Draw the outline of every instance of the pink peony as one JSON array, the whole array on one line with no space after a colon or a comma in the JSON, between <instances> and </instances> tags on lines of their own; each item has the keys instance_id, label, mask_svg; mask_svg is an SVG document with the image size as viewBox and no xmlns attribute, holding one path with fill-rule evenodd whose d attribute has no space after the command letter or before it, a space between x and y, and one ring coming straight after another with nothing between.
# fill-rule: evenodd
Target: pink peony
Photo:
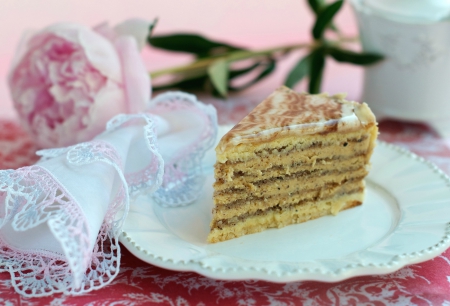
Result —
<instances>
[{"instance_id":1,"label":"pink peony","mask_svg":"<svg viewBox=\"0 0 450 306\"><path fill-rule=\"evenodd\" d=\"M24 39L18 51L9 76L9 85L12 98L22 123L32 135L37 145L42 148L66 146L89 140L105 129L106 122L115 115L121 113L132 113L142 111L151 93L150 79L140 55L138 46L143 46L150 24L137 20L129 20L114 28L110 28L106 23L92 29L81 25L64 23L52 25Z\"/></svg>"}]
</instances>

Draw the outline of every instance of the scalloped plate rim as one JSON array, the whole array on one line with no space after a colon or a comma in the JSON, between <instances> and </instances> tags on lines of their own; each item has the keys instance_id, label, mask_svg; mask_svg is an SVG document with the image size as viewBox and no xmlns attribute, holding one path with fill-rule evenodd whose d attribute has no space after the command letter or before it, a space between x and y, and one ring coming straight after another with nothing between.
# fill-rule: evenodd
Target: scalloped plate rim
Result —
<instances>
[{"instance_id":1,"label":"scalloped plate rim","mask_svg":"<svg viewBox=\"0 0 450 306\"><path fill-rule=\"evenodd\" d=\"M316 269L299 269L289 272L282 272L279 274L269 273L263 269L235 267L226 269L219 267L213 269L201 262L201 258L198 260L175 261L171 259L164 259L156 254L148 250L148 246L138 245L133 239L133 235L124 230L120 236L119 240L131 253L143 261L154 265L163 268L176 271L184 271L195 272L207 277L223 280L247 280L252 279L283 283L295 281L312 281L335 282L358 276L376 275L392 273L408 265L423 262L431 259L439 255L447 249L450 245L450 223L446 221L446 229L439 243L431 245L427 248L406 254L396 255L390 261L377 266L372 264L362 264L356 263L347 265L344 269L339 269L335 271L323 271ZM377 141L378 145L399 154L400 158L409 158L418 163L425 164L429 171L436 173L445 183L450 190L450 178L431 162L401 147L380 141ZM381 183L373 182L377 185L384 189ZM371 182L370 176L366 179Z\"/></svg>"}]
</instances>

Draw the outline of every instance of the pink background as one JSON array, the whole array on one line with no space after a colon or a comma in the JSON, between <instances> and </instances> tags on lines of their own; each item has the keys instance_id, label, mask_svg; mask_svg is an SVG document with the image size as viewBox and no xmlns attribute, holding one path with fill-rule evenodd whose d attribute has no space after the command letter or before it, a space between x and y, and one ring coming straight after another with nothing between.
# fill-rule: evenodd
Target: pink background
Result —
<instances>
[{"instance_id":1,"label":"pink background","mask_svg":"<svg viewBox=\"0 0 450 306\"><path fill-rule=\"evenodd\" d=\"M154 0L102 0L90 1L48 0L44 1L28 0L2 0L0 6L0 117L12 117L14 113L7 86L6 81L9 66L22 33L26 30L39 29L52 23L66 21L94 25L107 20L113 25L127 18L136 17L151 20L158 16L159 22L154 34L185 31L202 33L207 36L251 48L262 48L309 41L313 17L304 0L247 0L243 1L179 0L158 1ZM359 99L362 78L361 69L348 65L328 63L323 90L331 93L348 92L350 98ZM271 92L275 86L282 84L288 70L300 56L298 52L292 54L282 62L275 74L255 88L243 93L244 97L255 91L262 97ZM143 53L147 68L153 70L184 63L190 60L189 56L169 54L147 48ZM345 34L355 35L357 31L354 17L350 6L347 2L337 18L337 24ZM297 89L305 88L301 86Z\"/></svg>"}]
</instances>

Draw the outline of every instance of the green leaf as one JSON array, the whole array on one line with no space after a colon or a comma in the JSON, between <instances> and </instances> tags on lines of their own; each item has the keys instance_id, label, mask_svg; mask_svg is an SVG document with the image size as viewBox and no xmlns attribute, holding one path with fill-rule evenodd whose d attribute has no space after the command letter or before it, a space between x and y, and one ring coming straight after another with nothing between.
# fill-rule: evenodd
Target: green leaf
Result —
<instances>
[{"instance_id":1,"label":"green leaf","mask_svg":"<svg viewBox=\"0 0 450 306\"><path fill-rule=\"evenodd\" d=\"M150 39L151 35L152 36L154 28L155 28L159 20L157 19L159 18L155 18L153 22L151 23L149 27L148 36L147 40Z\"/></svg>"},{"instance_id":2,"label":"green leaf","mask_svg":"<svg viewBox=\"0 0 450 306\"><path fill-rule=\"evenodd\" d=\"M311 9L315 14L317 17L323 9L326 5L326 4L325 0L308 0L309 5ZM336 26L331 22L328 26L328 28L335 32L339 32Z\"/></svg>"},{"instance_id":3,"label":"green leaf","mask_svg":"<svg viewBox=\"0 0 450 306\"><path fill-rule=\"evenodd\" d=\"M313 37L316 39L321 39L323 35L325 30L329 25L332 20L336 14L340 9L343 3L343 0L339 0L325 7L318 15L312 31Z\"/></svg>"},{"instance_id":4,"label":"green leaf","mask_svg":"<svg viewBox=\"0 0 450 306\"><path fill-rule=\"evenodd\" d=\"M309 72L311 58L311 54L307 56L303 57L293 68L290 72L286 79L285 84L287 87L292 88L306 76Z\"/></svg>"},{"instance_id":5,"label":"green leaf","mask_svg":"<svg viewBox=\"0 0 450 306\"><path fill-rule=\"evenodd\" d=\"M239 91L244 89L254 84L264 78L268 75L274 70L275 66L275 61L273 60L268 63L266 62L258 62L247 67L242 69L229 70L228 90L233 91ZM224 96L215 88L212 88L211 81L207 75L199 75L195 76L189 75L180 75L181 80L153 87L154 91L171 89L174 88L186 90L191 91L199 90L211 92L214 96L215 95L222 97ZM241 76L252 71L257 68L263 66L265 67L255 78L244 85L238 87L234 87L229 84L231 79Z\"/></svg>"},{"instance_id":6,"label":"green leaf","mask_svg":"<svg viewBox=\"0 0 450 306\"><path fill-rule=\"evenodd\" d=\"M325 63L325 52L324 48L315 49L310 55L311 57L310 63L309 88L309 92L312 94L320 93L321 89L321 85L323 72Z\"/></svg>"},{"instance_id":7,"label":"green leaf","mask_svg":"<svg viewBox=\"0 0 450 306\"><path fill-rule=\"evenodd\" d=\"M339 31L335 24L331 22L328 27L328 28L337 33L339 32Z\"/></svg>"},{"instance_id":8,"label":"green leaf","mask_svg":"<svg viewBox=\"0 0 450 306\"><path fill-rule=\"evenodd\" d=\"M208 75L214 88L215 88L222 97L226 97L228 89L228 82L229 70L228 63L225 59L220 59L215 61L212 65L208 67Z\"/></svg>"},{"instance_id":9,"label":"green leaf","mask_svg":"<svg viewBox=\"0 0 450 306\"><path fill-rule=\"evenodd\" d=\"M250 81L243 85L237 87L229 86L229 90L232 91L239 91L247 88L260 81L269 75L275 70L276 66L276 61L272 59L269 62L265 63L259 63L258 67L259 66L264 65L265 67L254 79Z\"/></svg>"},{"instance_id":10,"label":"green leaf","mask_svg":"<svg viewBox=\"0 0 450 306\"><path fill-rule=\"evenodd\" d=\"M325 1L323 0L308 0L308 3L310 7L317 16L325 5Z\"/></svg>"},{"instance_id":11,"label":"green leaf","mask_svg":"<svg viewBox=\"0 0 450 306\"><path fill-rule=\"evenodd\" d=\"M253 64L248 67L241 69L230 70L229 73L229 78L230 80L237 77L241 76L252 71L257 68L263 63L260 62L256 62L258 63Z\"/></svg>"},{"instance_id":12,"label":"green leaf","mask_svg":"<svg viewBox=\"0 0 450 306\"><path fill-rule=\"evenodd\" d=\"M148 37L148 41L153 47L176 52L184 52L193 54L200 58L214 55L231 51L244 50L243 48L225 43L217 41L210 40L202 36L196 34L182 33L169 35Z\"/></svg>"},{"instance_id":13,"label":"green leaf","mask_svg":"<svg viewBox=\"0 0 450 306\"><path fill-rule=\"evenodd\" d=\"M328 51L329 53L336 61L350 63L364 66L373 64L385 58L381 55L372 53L359 53L348 50L337 48L329 48Z\"/></svg>"}]
</instances>

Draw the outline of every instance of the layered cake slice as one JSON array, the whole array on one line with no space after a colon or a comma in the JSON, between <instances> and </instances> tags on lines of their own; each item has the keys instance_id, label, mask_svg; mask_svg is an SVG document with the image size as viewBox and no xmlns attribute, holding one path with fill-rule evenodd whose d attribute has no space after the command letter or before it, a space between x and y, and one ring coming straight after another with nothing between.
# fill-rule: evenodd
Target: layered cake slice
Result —
<instances>
[{"instance_id":1,"label":"layered cake slice","mask_svg":"<svg viewBox=\"0 0 450 306\"><path fill-rule=\"evenodd\" d=\"M214 200L213 216L207 241L212 243L226 240L262 231L268 228L280 228L290 224L299 223L330 214L336 215L339 211L362 204L364 197L364 177L368 174L370 157L373 151L378 131L375 117L367 105L346 101L342 95L329 96L325 94L313 95L295 92L284 86L275 91L221 139L216 149L217 161L215 165Z\"/></svg>"}]
</instances>

